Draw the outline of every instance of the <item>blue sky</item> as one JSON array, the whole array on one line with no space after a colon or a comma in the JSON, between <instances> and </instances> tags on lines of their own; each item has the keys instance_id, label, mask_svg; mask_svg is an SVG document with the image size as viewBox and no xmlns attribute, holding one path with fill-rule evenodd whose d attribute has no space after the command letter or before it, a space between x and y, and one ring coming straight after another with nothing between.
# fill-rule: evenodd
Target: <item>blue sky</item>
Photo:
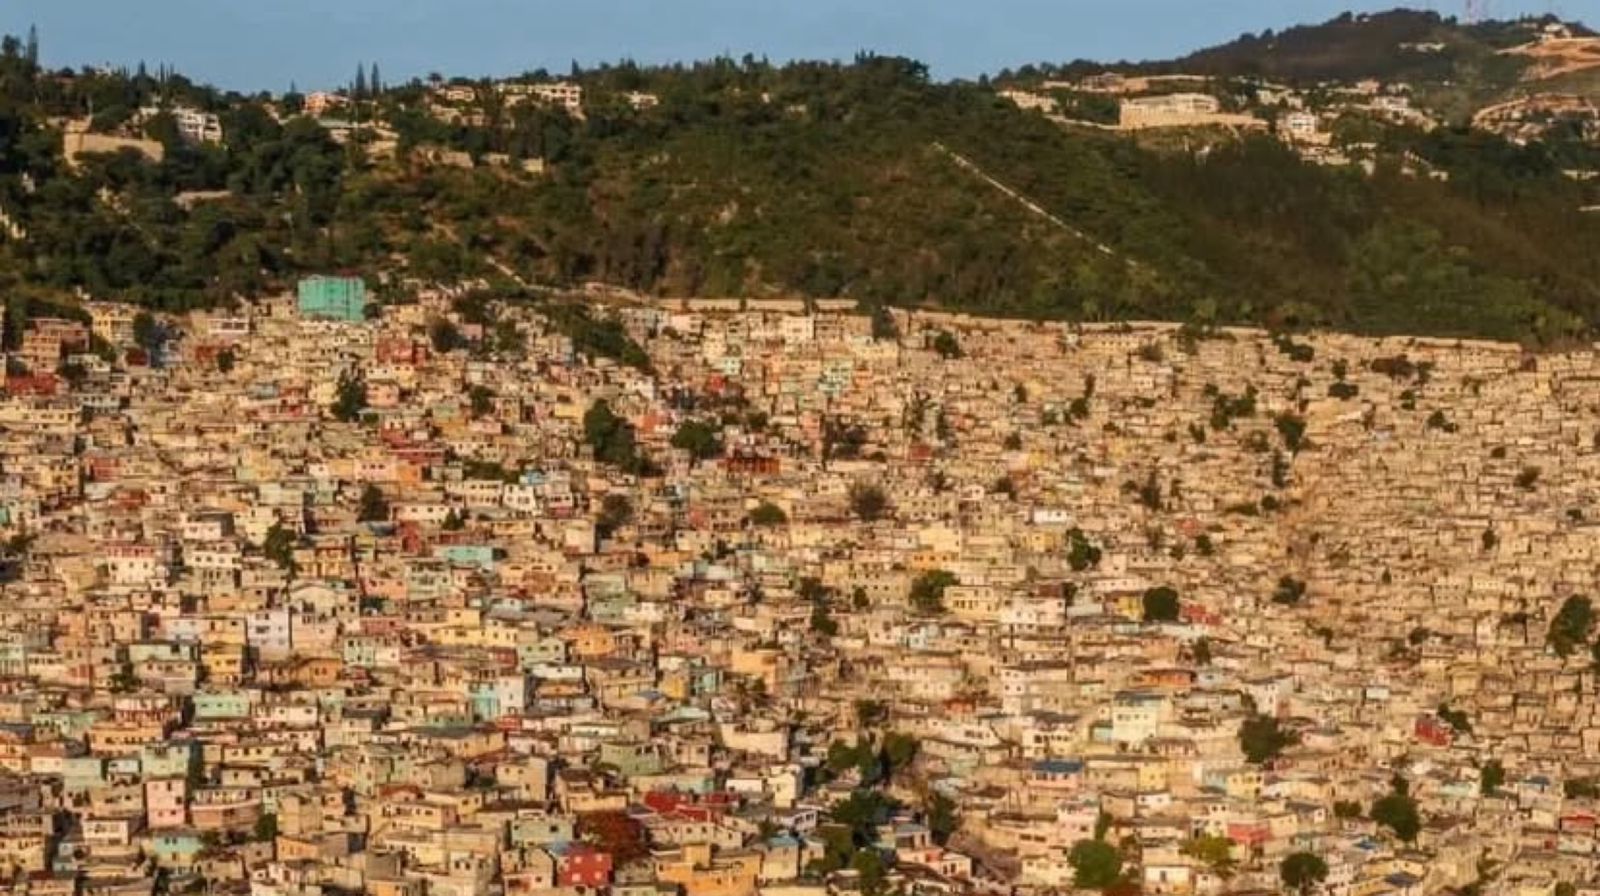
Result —
<instances>
[{"instance_id":1,"label":"blue sky","mask_svg":"<svg viewBox=\"0 0 1600 896\"><path fill-rule=\"evenodd\" d=\"M964 77L1037 60L1161 58L1233 38L1242 32L1324 20L1346 10L1377 10L1397 5L1356 0L775 0L316 0L2 0L0 29L19 34L37 23L45 63L60 65L166 63L202 80L241 90L330 87L348 83L360 61L377 62L387 82L439 71L448 75L504 75L541 67L564 71L573 59L587 63L630 57L648 63L752 52L772 58L847 58L862 49L913 56L929 63L939 78ZM1495 16L1554 11L1564 17L1600 21L1600 0L1491 0ZM1459 14L1462 0L1415 1L1417 5Z\"/></svg>"}]
</instances>

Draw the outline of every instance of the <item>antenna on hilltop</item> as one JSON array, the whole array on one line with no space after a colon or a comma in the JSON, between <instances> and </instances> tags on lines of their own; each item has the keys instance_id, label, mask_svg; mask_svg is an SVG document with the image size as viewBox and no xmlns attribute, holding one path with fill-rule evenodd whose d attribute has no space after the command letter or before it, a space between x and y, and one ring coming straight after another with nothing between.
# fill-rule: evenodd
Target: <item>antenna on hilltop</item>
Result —
<instances>
[{"instance_id":1,"label":"antenna on hilltop","mask_svg":"<svg viewBox=\"0 0 1600 896\"><path fill-rule=\"evenodd\" d=\"M1489 18L1489 0L1465 0L1465 21L1469 24L1475 24L1485 21Z\"/></svg>"}]
</instances>

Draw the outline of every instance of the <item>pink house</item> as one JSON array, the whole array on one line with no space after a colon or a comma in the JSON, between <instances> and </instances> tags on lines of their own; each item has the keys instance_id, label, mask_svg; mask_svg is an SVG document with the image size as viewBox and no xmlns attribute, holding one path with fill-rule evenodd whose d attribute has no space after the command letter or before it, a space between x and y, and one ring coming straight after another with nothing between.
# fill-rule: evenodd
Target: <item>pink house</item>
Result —
<instances>
[{"instance_id":1,"label":"pink house","mask_svg":"<svg viewBox=\"0 0 1600 896\"><path fill-rule=\"evenodd\" d=\"M1229 823L1227 829L1227 837L1235 843L1247 848L1261 847L1271 838L1270 826L1264 821L1235 821Z\"/></svg>"},{"instance_id":2,"label":"pink house","mask_svg":"<svg viewBox=\"0 0 1600 896\"><path fill-rule=\"evenodd\" d=\"M145 801L148 827L154 829L180 827L186 823L186 782L179 777L145 781Z\"/></svg>"}]
</instances>

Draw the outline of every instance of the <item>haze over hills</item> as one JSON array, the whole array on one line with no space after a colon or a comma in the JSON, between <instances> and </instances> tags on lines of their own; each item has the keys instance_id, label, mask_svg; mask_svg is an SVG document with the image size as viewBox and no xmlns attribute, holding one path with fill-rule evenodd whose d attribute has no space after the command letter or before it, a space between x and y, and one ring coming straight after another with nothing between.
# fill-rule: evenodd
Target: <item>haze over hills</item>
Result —
<instances>
[{"instance_id":1,"label":"haze over hills","mask_svg":"<svg viewBox=\"0 0 1600 896\"><path fill-rule=\"evenodd\" d=\"M0 257L12 321L90 296L127 297L172 311L280 290L304 273L357 271L401 299L410 283L483 278L532 294L594 281L662 295L799 295L1055 319L1156 319L1498 338L1547 345L1590 334L1600 317L1600 215L1583 210L1600 204L1600 145L1586 27L1547 20L1461 25L1428 13L1398 12L1249 37L1171 62L1112 67L1132 83L1152 74L1196 76L1106 91L1100 65L1028 66L979 83L937 83L914 61L865 55L847 64L719 60L660 69L621 65L499 82L383 83L375 70L338 96L244 96L207 89L174 73L41 71L24 41L11 40L0 63ZM1120 103L1175 92L1216 106L1222 118L1133 131L1117 127ZM115 149L64 155L63 146ZM1508 113L1480 116L1511 99Z\"/></svg>"}]
</instances>

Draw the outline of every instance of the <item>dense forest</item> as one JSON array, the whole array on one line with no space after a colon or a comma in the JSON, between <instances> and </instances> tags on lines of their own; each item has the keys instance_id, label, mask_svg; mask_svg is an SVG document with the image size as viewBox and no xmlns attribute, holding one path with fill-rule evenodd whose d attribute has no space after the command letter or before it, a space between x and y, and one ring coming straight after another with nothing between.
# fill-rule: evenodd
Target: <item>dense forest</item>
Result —
<instances>
[{"instance_id":1,"label":"dense forest","mask_svg":"<svg viewBox=\"0 0 1600 896\"><path fill-rule=\"evenodd\" d=\"M1515 145L1462 130L1384 130L1376 172L1309 166L1268 135L1154 152L1116 134L1071 130L1002 102L986 83L937 83L913 60L865 55L850 62L773 65L747 57L656 69L625 64L572 73L587 91L584 118L533 105L506 108L486 83L477 85L484 121L449 125L426 113L429 84L363 85L341 116L390 128L400 144L394 159L378 159L360 136L340 145L320 123L295 114L301 98L223 94L169 73L44 71L30 42L8 38L0 49L0 209L14 227L0 238L0 284L11 302L68 302L71 296L123 297L169 311L252 298L312 271L350 270L383 284L379 295L400 299L404 282L486 277L559 288L595 281L666 295L851 297L861 302L961 309L988 314L1078 320L1155 319L1503 338L1547 345L1591 334L1600 319L1600 216L1580 212L1596 188L1563 176L1562 168L1600 165L1592 145ZM65 165L58 123L94 114L97 128L117 127L143 105L183 102L221 114L225 143L188 145L159 116L144 129L167 148L158 164L129 151ZM425 163L417 146L459 149L483 163L467 168ZM626 90L650 90L661 104L637 111L621 98ZM1404 160L1421 158L1448 181L1409 175ZM543 174L488 160L543 158Z\"/></svg>"}]
</instances>

